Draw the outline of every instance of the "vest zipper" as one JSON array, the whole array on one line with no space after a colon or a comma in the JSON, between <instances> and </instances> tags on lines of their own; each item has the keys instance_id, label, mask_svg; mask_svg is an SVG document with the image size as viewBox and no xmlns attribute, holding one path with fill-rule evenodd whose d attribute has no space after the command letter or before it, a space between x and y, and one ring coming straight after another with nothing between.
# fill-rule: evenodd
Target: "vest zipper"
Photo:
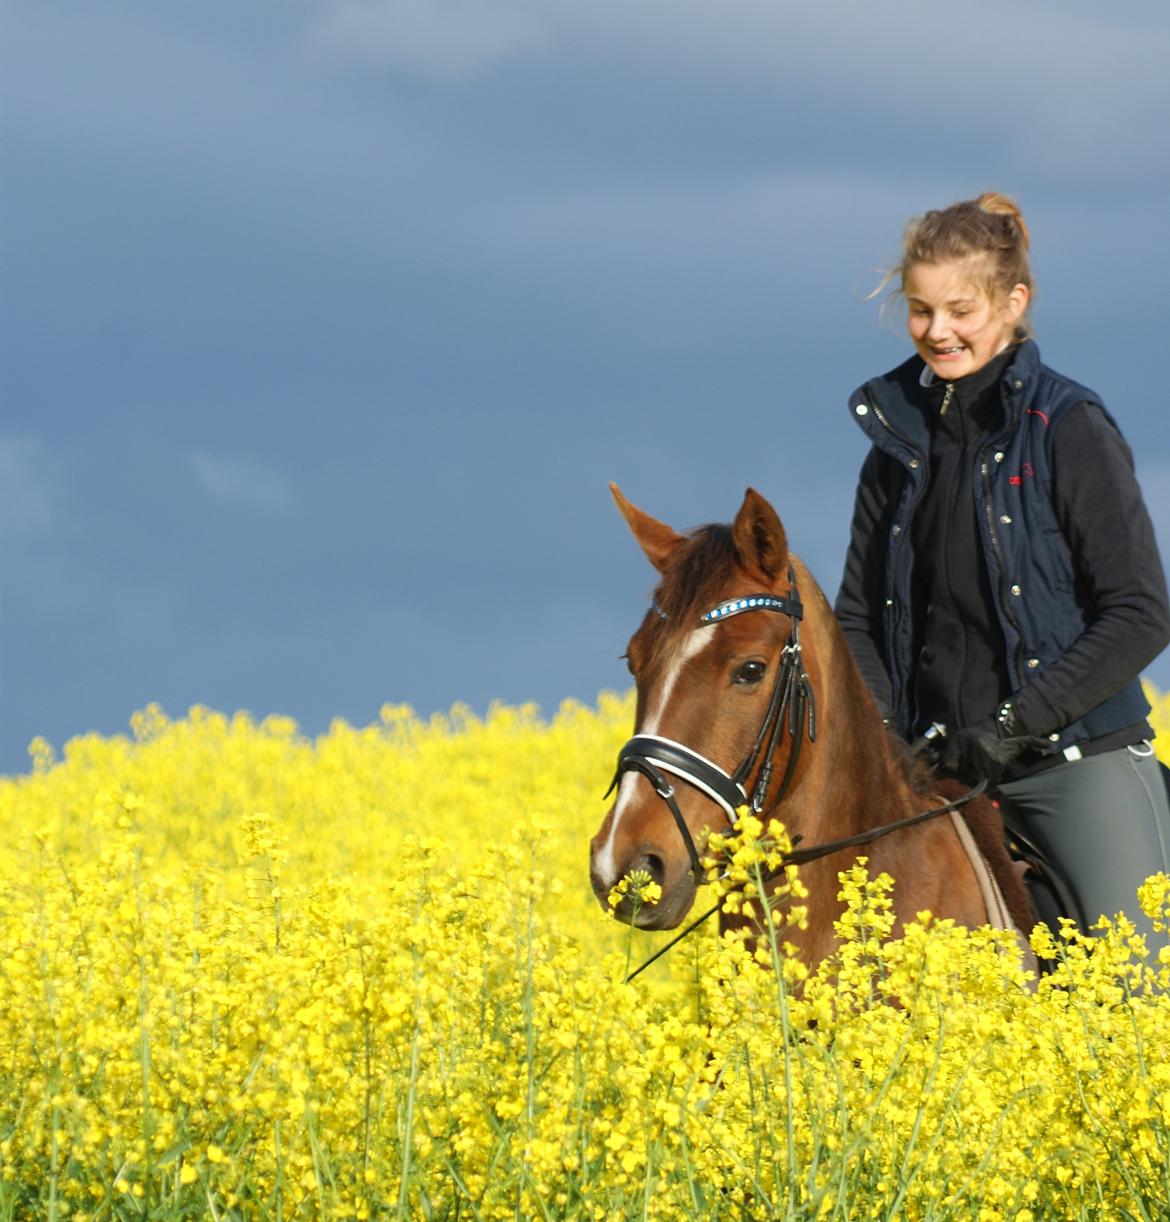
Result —
<instances>
[{"instance_id":1,"label":"vest zipper","mask_svg":"<svg viewBox=\"0 0 1170 1222\"><path fill-rule=\"evenodd\" d=\"M955 386L953 382L947 382L944 396L939 409L939 415L945 415L953 399Z\"/></svg>"},{"instance_id":2,"label":"vest zipper","mask_svg":"<svg viewBox=\"0 0 1170 1222\"><path fill-rule=\"evenodd\" d=\"M881 425L904 445L924 467L924 478L917 496L907 508L906 517L897 536L892 563L889 567L889 573L897 573L902 548L908 535L910 520L929 483L929 467L921 451L903 434L894 428L879 406L871 384L867 384L865 390L867 399L875 416ZM889 629L890 661L894 665L897 655L894 640L904 615L904 610L896 596L896 584L892 592L895 596L893 602L894 616ZM903 676L902 689L904 694L903 703L904 707L907 684ZM903 710L895 709L896 714ZM948 394L952 388L948 385Z\"/></svg>"},{"instance_id":3,"label":"vest zipper","mask_svg":"<svg viewBox=\"0 0 1170 1222\"><path fill-rule=\"evenodd\" d=\"M981 471L984 489L984 505L989 535L999 568L998 600L1005 617L1012 625L1016 632L1018 641L1016 664L1017 668L1017 686L1023 683L1024 636L1020 623L1003 595L1005 576L1004 556L1000 546L994 523L994 514L991 495L991 485L988 460L984 456L981 460Z\"/></svg>"},{"instance_id":4,"label":"vest zipper","mask_svg":"<svg viewBox=\"0 0 1170 1222\"><path fill-rule=\"evenodd\" d=\"M871 387L867 385L866 389L871 408L875 416L887 431L893 435L915 454L921 456L917 448L908 438L893 427L876 402L875 396L871 393Z\"/></svg>"},{"instance_id":5,"label":"vest zipper","mask_svg":"<svg viewBox=\"0 0 1170 1222\"><path fill-rule=\"evenodd\" d=\"M909 505L905 522L901 526L896 547L895 556L896 562L908 532L910 519L925 490L926 485L929 481L929 469L921 452L902 434L892 427L889 421L870 395L870 400L874 414L879 421L890 433L901 441L916 457L916 461L922 463L924 467L924 476L923 485L913 503Z\"/></svg>"}]
</instances>

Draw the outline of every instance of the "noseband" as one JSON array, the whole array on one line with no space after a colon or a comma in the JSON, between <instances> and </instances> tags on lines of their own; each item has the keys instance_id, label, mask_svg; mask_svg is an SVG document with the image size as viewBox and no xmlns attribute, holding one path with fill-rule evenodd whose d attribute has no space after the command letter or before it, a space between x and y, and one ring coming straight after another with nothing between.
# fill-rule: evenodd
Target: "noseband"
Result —
<instances>
[{"instance_id":1,"label":"noseband","mask_svg":"<svg viewBox=\"0 0 1170 1222\"><path fill-rule=\"evenodd\" d=\"M810 681L803 665L799 630L803 612L794 573L789 566L790 594L786 597L769 594L756 594L728 600L700 616L700 627L751 611L772 611L790 616L789 639L783 648L765 716L749 752L731 774L684 744L656 735L635 735L621 748L613 781L605 797L609 796L626 772L636 772L646 777L669 808L686 847L697 885L705 881L696 845L676 801L674 788L663 773L668 773L692 786L721 807L733 829L737 823L736 809L748 803L755 814L762 813L774 771L774 759L785 720L793 743L776 801L782 800L794 777L803 740L806 718L809 742L815 741L815 703ZM749 802L747 783L762 757ZM655 603L654 610L664 620L666 615Z\"/></svg>"}]
</instances>

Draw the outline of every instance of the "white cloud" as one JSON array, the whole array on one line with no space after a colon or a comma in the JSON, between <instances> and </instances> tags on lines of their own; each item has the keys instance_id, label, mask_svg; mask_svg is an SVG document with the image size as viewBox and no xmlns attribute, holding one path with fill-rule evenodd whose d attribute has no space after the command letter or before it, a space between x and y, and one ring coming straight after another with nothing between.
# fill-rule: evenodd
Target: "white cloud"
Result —
<instances>
[{"instance_id":1,"label":"white cloud","mask_svg":"<svg viewBox=\"0 0 1170 1222\"><path fill-rule=\"evenodd\" d=\"M497 0L340 0L314 22L309 31L310 42L340 55L441 80L459 79L541 44L544 36L534 10L523 5Z\"/></svg>"},{"instance_id":2,"label":"white cloud","mask_svg":"<svg viewBox=\"0 0 1170 1222\"><path fill-rule=\"evenodd\" d=\"M230 504L254 507L276 512L286 509L291 503L291 488L287 479L279 472L264 463L238 455L215 455L199 450L190 455L191 466L203 490L215 500Z\"/></svg>"},{"instance_id":3,"label":"white cloud","mask_svg":"<svg viewBox=\"0 0 1170 1222\"><path fill-rule=\"evenodd\" d=\"M0 538L7 539L37 538L46 536L61 524L64 511L64 478L61 465L43 442L36 438L0 435Z\"/></svg>"}]
</instances>

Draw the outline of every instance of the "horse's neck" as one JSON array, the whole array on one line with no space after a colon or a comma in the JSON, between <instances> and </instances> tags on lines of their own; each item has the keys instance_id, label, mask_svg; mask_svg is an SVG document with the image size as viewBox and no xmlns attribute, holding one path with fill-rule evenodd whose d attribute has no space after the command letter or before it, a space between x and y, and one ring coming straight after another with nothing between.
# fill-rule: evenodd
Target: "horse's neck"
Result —
<instances>
[{"instance_id":1,"label":"horse's neck","mask_svg":"<svg viewBox=\"0 0 1170 1222\"><path fill-rule=\"evenodd\" d=\"M826 718L811 753L815 758L794 796L793 808L799 811L800 831L808 842L843 838L899 819L913 802L913 792L885 742L886 732L879 719L876 726L849 734L830 727Z\"/></svg>"},{"instance_id":2,"label":"horse's neck","mask_svg":"<svg viewBox=\"0 0 1170 1222\"><path fill-rule=\"evenodd\" d=\"M785 801L808 845L852 835L903 817L916 799L872 696L822 595L825 614L816 619L816 742L804 744L810 763L791 801Z\"/></svg>"}]
</instances>

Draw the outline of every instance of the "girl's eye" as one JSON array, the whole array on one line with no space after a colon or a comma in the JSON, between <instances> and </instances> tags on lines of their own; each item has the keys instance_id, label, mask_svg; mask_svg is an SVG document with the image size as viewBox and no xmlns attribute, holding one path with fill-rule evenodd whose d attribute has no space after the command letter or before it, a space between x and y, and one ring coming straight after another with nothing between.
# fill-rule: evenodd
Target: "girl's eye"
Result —
<instances>
[{"instance_id":1,"label":"girl's eye","mask_svg":"<svg viewBox=\"0 0 1170 1222\"><path fill-rule=\"evenodd\" d=\"M754 685L759 683L763 678L766 672L766 663L752 660L742 664L735 673L733 683L744 685Z\"/></svg>"}]
</instances>

